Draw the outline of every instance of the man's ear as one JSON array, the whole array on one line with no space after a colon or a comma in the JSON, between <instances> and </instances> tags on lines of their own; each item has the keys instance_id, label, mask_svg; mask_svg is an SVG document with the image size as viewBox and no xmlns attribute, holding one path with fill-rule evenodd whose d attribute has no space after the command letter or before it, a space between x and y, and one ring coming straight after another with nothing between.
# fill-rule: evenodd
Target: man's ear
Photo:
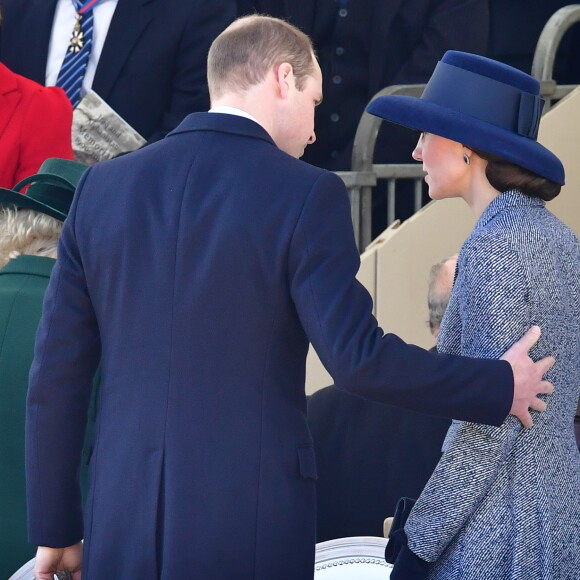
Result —
<instances>
[{"instance_id":1,"label":"man's ear","mask_svg":"<svg viewBox=\"0 0 580 580\"><path fill-rule=\"evenodd\" d=\"M292 65L286 62L284 62L277 67L275 71L278 88L281 98L287 98L290 89L294 82Z\"/></svg>"}]
</instances>

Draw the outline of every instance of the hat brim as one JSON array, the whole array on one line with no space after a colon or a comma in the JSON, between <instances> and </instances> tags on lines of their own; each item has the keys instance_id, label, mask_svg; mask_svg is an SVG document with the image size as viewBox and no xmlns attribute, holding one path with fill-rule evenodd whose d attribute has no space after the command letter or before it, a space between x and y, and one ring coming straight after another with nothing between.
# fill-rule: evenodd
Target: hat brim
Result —
<instances>
[{"instance_id":1,"label":"hat brim","mask_svg":"<svg viewBox=\"0 0 580 580\"><path fill-rule=\"evenodd\" d=\"M61 221L66 219L76 187L87 168L84 164L72 160L57 158L47 158L42 164L36 174L27 177L18 182L12 189L0 188L0 206L5 206L29 209L42 213ZM58 204L50 204L50 199L59 200ZM32 196L33 188L41 188L42 194L35 189ZM30 188L27 192L23 193L25 186Z\"/></svg>"},{"instance_id":2,"label":"hat brim","mask_svg":"<svg viewBox=\"0 0 580 580\"><path fill-rule=\"evenodd\" d=\"M64 221L68 215L63 212L50 206L28 197L24 194L10 189L0 188L0 206L21 208L33 210L50 216L60 221Z\"/></svg>"},{"instance_id":3,"label":"hat brim","mask_svg":"<svg viewBox=\"0 0 580 580\"><path fill-rule=\"evenodd\" d=\"M415 97L395 95L379 96L371 102L366 109L368 113L409 128L430 133L444 137L498 156L564 186L565 178L564 169L560 160L550 151L532 139L525 137L470 116Z\"/></svg>"}]
</instances>

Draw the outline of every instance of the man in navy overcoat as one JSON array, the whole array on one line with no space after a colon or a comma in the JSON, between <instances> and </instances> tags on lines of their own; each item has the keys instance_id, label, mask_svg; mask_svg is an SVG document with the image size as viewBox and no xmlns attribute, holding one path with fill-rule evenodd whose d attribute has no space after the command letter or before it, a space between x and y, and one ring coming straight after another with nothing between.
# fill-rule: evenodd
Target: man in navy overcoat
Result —
<instances>
[{"instance_id":1,"label":"man in navy overcoat","mask_svg":"<svg viewBox=\"0 0 580 580\"><path fill-rule=\"evenodd\" d=\"M30 542L39 545L35 575L45 580L57 569L70 569L80 579L81 541L84 537L83 580L175 578L289 580L312 578L315 540L315 456L305 414L305 358L310 340L340 388L388 403L461 419L499 424L511 409L529 424L528 406L543 407L534 394L552 389L540 380L551 360L533 365L527 356L533 333L507 352L512 363L438 356L383 334L372 315L371 298L354 277L359 266L345 187L336 175L297 160L314 137L314 107L321 99L321 74L307 36L276 18L250 17L233 23L212 45L207 66L213 112L193 114L163 140L137 152L94 166L83 177L61 236L58 260L47 292L31 376L27 413L27 465ZM88 498L83 517L77 475L92 377L99 360L102 375Z\"/></svg>"}]
</instances>

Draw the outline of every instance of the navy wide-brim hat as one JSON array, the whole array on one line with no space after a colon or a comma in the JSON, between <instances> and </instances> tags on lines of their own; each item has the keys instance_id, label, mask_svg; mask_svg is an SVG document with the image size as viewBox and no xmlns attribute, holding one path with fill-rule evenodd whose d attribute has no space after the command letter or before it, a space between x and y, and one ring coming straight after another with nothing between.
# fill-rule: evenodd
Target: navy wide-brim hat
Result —
<instances>
[{"instance_id":1,"label":"navy wide-brim hat","mask_svg":"<svg viewBox=\"0 0 580 580\"><path fill-rule=\"evenodd\" d=\"M436 67L420 98L394 95L378 97L368 105L366 112L409 128L438 135L497 156L562 185L566 182L563 164L554 154L537 142L537 134L544 101L539 96L540 83L528 74L502 63L477 55L456 51L447 51Z\"/></svg>"},{"instance_id":2,"label":"navy wide-brim hat","mask_svg":"<svg viewBox=\"0 0 580 580\"><path fill-rule=\"evenodd\" d=\"M37 174L27 177L15 185L13 189L0 188L0 206L14 206L20 208L30 209L50 216L63 222L68 214L74 195L75 189L88 166L71 160L56 158L49 158L44 161L40 167ZM29 188L23 193L25 187Z\"/></svg>"}]
</instances>

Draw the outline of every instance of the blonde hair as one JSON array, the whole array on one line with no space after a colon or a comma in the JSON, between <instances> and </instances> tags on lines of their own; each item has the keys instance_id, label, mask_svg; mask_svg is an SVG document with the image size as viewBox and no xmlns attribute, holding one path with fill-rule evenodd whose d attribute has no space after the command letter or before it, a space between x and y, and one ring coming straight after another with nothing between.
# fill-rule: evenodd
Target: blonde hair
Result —
<instances>
[{"instance_id":1,"label":"blonde hair","mask_svg":"<svg viewBox=\"0 0 580 580\"><path fill-rule=\"evenodd\" d=\"M4 267L11 259L23 254L50 257L56 259L58 242L62 228L62 222L47 215L28 209L3 208L0 213L0 267Z\"/></svg>"},{"instance_id":2,"label":"blonde hair","mask_svg":"<svg viewBox=\"0 0 580 580\"><path fill-rule=\"evenodd\" d=\"M277 18L259 15L251 15L237 19L215 39L209 50L207 66L207 73L210 96L212 101L229 91L241 92L263 81L269 72L285 61L292 65L298 91L302 90L306 82L306 78L314 73L314 50L309 37L288 22Z\"/></svg>"}]
</instances>

